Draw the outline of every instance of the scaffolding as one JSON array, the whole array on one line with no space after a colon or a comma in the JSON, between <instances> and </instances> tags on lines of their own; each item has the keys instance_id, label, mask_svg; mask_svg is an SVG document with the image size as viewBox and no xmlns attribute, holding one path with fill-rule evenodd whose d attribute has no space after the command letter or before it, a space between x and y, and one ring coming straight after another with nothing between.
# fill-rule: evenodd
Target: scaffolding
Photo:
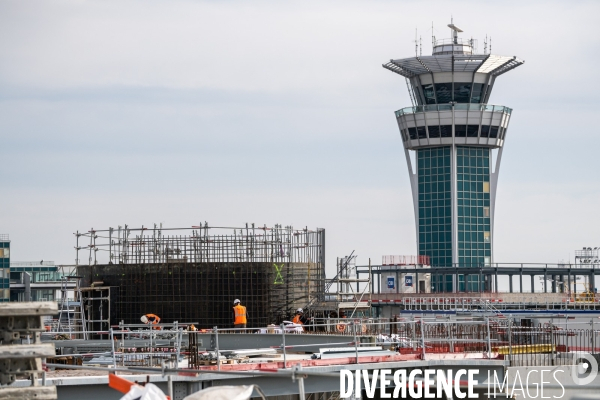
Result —
<instances>
[{"instance_id":1,"label":"scaffolding","mask_svg":"<svg viewBox=\"0 0 600 400\"><path fill-rule=\"evenodd\" d=\"M354 252L349 256L338 258L337 263L338 271L336 276L333 281L337 282L337 291L336 295L338 316L343 315L350 318L361 315L363 316L370 315L371 305L371 277L372 277L369 260L369 273L366 278L361 279L357 272Z\"/></svg>"},{"instance_id":2,"label":"scaffolding","mask_svg":"<svg viewBox=\"0 0 600 400\"><path fill-rule=\"evenodd\" d=\"M81 289L81 295L84 313L87 315L86 324L87 332L100 332L102 333L94 335L100 338L107 338L110 330L111 301L114 297L111 297L111 289L113 289L113 294L116 288L112 288L109 286L101 286L97 287L89 287Z\"/></svg>"},{"instance_id":3,"label":"scaffolding","mask_svg":"<svg viewBox=\"0 0 600 400\"><path fill-rule=\"evenodd\" d=\"M60 307L57 324L57 332L65 331L69 332L69 338L78 338L87 339L87 327L85 311L82 301L82 292L80 286L80 276L62 276L61 287L61 292ZM71 301L68 296L69 290L69 282L76 281L76 286L74 292L74 299Z\"/></svg>"},{"instance_id":4,"label":"scaffolding","mask_svg":"<svg viewBox=\"0 0 600 400\"><path fill-rule=\"evenodd\" d=\"M317 299L322 301L325 296L324 230L295 230L290 226L260 227L250 224L243 228L216 228L205 225L196 227L176 229L166 229L156 225L150 229L113 228L77 233L77 256L86 249L89 256L87 265L78 264L77 271L83 278L85 304L88 309L88 322L101 331L110 319L110 325L121 322L134 323L145 313L158 314L165 322L172 321L198 320L203 328L232 325L232 301L237 298L248 308L248 326L264 326L290 318L293 310ZM96 310L110 302L110 317L103 311L102 318ZM98 290L110 287L110 295L106 296ZM80 246L81 241L89 242L88 246Z\"/></svg>"},{"instance_id":5,"label":"scaffolding","mask_svg":"<svg viewBox=\"0 0 600 400\"><path fill-rule=\"evenodd\" d=\"M76 232L76 265L80 264L80 252L88 251L88 265L108 263L129 264L140 264L180 262L286 262L319 263L324 264L324 229L310 230L306 228L297 231L291 226L276 225L272 228L248 223L244 228L220 227L211 227L206 223L188 228L163 228L161 224L154 224L153 228L132 228L127 225L101 230L90 229L86 232Z\"/></svg>"}]
</instances>

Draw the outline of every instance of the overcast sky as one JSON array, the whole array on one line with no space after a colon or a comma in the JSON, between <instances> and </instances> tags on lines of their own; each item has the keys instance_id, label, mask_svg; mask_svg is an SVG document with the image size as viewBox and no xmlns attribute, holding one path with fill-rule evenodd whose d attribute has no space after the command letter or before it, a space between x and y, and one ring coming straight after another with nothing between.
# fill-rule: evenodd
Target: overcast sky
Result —
<instances>
[{"instance_id":1,"label":"overcast sky","mask_svg":"<svg viewBox=\"0 0 600 400\"><path fill-rule=\"evenodd\" d=\"M390 59L414 56L415 28L422 37L424 56L431 53L431 23L438 38L449 37L450 16L464 31L463 37L477 38L482 52L484 35L492 36L493 54L521 57L526 64L498 78L489 102L514 108L503 155L496 207L495 258L497 262L555 262L568 259L581 246L600 246L600 136L598 132L600 38L598 1L411 2L407 1L271 2L203 1L3 1L0 5L0 168L2 172L0 232L10 234L13 260L52 260L58 263L74 263L74 232L120 225L187 227L205 221L214 226L242 226L247 222L326 228L328 272L334 271L336 258L356 250L359 264L380 263L382 254L416 254L414 218L407 169L393 111L411 104L404 79L380 66Z\"/></svg>"}]
</instances>

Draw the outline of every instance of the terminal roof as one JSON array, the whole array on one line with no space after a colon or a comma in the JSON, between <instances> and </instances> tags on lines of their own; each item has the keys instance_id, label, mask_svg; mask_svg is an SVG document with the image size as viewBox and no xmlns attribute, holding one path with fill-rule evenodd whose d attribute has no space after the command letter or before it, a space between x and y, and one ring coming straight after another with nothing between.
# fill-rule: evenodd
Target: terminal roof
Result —
<instances>
[{"instance_id":1,"label":"terminal roof","mask_svg":"<svg viewBox=\"0 0 600 400\"><path fill-rule=\"evenodd\" d=\"M388 63L383 65L383 67L408 78L421 74L443 72L473 72L486 73L496 76L500 75L524 63L524 61L514 57L480 54L478 55L462 55L424 56L393 60Z\"/></svg>"}]
</instances>

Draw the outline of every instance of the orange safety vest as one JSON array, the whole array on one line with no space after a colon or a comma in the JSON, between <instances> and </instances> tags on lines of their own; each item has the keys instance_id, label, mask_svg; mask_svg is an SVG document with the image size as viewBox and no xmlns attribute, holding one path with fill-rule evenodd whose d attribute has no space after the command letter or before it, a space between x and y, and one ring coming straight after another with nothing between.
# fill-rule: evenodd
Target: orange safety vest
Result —
<instances>
[{"instance_id":1,"label":"orange safety vest","mask_svg":"<svg viewBox=\"0 0 600 400\"><path fill-rule=\"evenodd\" d=\"M233 307L235 319L234 320L234 324L245 324L247 323L246 312L246 307L241 305L238 305Z\"/></svg>"},{"instance_id":2,"label":"orange safety vest","mask_svg":"<svg viewBox=\"0 0 600 400\"><path fill-rule=\"evenodd\" d=\"M153 318L153 321L150 322L153 324L158 324L160 321L160 317L154 314L146 314L146 317L151 318Z\"/></svg>"},{"instance_id":3,"label":"orange safety vest","mask_svg":"<svg viewBox=\"0 0 600 400\"><path fill-rule=\"evenodd\" d=\"M300 321L301 315L298 314L297 316L296 314L292 320L293 323L298 324L303 324L301 320Z\"/></svg>"}]
</instances>

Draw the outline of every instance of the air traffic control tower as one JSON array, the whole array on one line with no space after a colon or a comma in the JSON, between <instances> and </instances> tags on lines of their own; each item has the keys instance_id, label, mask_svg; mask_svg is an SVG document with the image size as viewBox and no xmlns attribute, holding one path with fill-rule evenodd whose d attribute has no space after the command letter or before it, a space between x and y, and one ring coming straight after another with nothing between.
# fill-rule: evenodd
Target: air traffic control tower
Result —
<instances>
[{"instance_id":1,"label":"air traffic control tower","mask_svg":"<svg viewBox=\"0 0 600 400\"><path fill-rule=\"evenodd\" d=\"M433 40L433 55L391 60L382 67L405 77L413 106L395 112L402 139L411 183L416 224L418 254L429 256L432 267L478 267L491 264L493 259L493 236L495 199L502 151L512 110L505 106L488 104L497 77L524 63L519 58L488 54L486 44L484 54L476 54L475 41L457 38L461 29L450 23L452 38L445 40ZM453 282L454 275L432 277L432 289L437 292L470 291L486 290L485 282L479 282L479 274L467 275L458 275L458 282ZM415 167L410 157L413 150Z\"/></svg>"}]
</instances>

